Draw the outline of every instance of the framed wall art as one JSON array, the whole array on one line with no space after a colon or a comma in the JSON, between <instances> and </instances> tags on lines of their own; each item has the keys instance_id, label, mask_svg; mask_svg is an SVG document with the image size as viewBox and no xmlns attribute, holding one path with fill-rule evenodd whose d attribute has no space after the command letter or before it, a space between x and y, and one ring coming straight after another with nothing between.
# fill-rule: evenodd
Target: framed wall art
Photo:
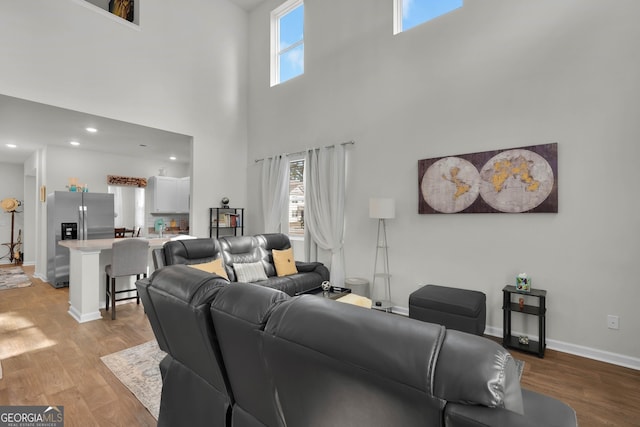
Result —
<instances>
[{"instance_id":1,"label":"framed wall art","mask_svg":"<svg viewBox=\"0 0 640 427\"><path fill-rule=\"evenodd\" d=\"M131 22L135 21L134 20L134 0L109 0L109 11L117 16Z\"/></svg>"},{"instance_id":2,"label":"framed wall art","mask_svg":"<svg viewBox=\"0 0 640 427\"><path fill-rule=\"evenodd\" d=\"M420 214L452 213L513 213L558 212L558 178L557 143L548 144L418 160L418 190Z\"/></svg>"}]
</instances>

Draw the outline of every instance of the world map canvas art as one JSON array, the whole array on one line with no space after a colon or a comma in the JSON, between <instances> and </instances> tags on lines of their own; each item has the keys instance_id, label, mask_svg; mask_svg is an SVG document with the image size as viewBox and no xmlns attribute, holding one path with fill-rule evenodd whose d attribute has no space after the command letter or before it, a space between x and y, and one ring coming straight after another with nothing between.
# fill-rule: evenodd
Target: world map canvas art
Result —
<instances>
[{"instance_id":1,"label":"world map canvas art","mask_svg":"<svg viewBox=\"0 0 640 427\"><path fill-rule=\"evenodd\" d=\"M456 213L532 213L537 212L558 213L558 184L557 143L548 144L427 159L418 160L419 214Z\"/></svg>"}]
</instances>

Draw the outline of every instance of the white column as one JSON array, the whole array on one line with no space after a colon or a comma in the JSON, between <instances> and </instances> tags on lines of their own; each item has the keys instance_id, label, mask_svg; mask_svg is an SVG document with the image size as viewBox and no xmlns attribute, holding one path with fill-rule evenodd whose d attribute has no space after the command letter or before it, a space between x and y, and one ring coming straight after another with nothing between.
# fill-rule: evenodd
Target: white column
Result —
<instances>
[{"instance_id":1,"label":"white column","mask_svg":"<svg viewBox=\"0 0 640 427\"><path fill-rule=\"evenodd\" d=\"M70 249L70 268L69 297L70 307L68 313L80 323L101 319L102 317L99 310L100 292L100 256L101 250L90 250L82 251L74 249Z\"/></svg>"}]
</instances>

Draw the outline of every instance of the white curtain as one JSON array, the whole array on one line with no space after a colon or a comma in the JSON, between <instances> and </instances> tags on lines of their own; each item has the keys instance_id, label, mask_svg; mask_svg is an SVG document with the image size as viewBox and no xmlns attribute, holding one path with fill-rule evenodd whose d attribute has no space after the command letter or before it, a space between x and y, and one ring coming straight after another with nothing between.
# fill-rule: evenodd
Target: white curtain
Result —
<instances>
[{"instance_id":1,"label":"white curtain","mask_svg":"<svg viewBox=\"0 0 640 427\"><path fill-rule=\"evenodd\" d=\"M265 233L273 233L282 232L282 221L288 208L289 188L288 190L289 174L289 159L287 154L264 159L262 167L262 189L261 193L262 199L262 210Z\"/></svg>"},{"instance_id":2,"label":"white curtain","mask_svg":"<svg viewBox=\"0 0 640 427\"><path fill-rule=\"evenodd\" d=\"M340 144L336 146L310 150L306 152L305 163L305 255L307 261L317 261L317 247L331 252L331 283L335 286L344 286L345 270L343 245L344 233L344 211L346 163L344 145Z\"/></svg>"},{"instance_id":3,"label":"white curtain","mask_svg":"<svg viewBox=\"0 0 640 427\"><path fill-rule=\"evenodd\" d=\"M145 221L145 188L135 188L134 197L134 229L137 230L144 227Z\"/></svg>"}]
</instances>

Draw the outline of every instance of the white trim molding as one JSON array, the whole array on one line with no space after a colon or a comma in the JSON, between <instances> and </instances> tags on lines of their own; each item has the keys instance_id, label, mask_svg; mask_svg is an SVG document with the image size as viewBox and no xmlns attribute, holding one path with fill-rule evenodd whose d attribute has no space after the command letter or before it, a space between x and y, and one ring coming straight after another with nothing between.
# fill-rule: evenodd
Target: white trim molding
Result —
<instances>
[{"instance_id":1,"label":"white trim molding","mask_svg":"<svg viewBox=\"0 0 640 427\"><path fill-rule=\"evenodd\" d=\"M560 341L547 338L546 343L546 348L561 352L570 354L615 365L624 367L636 370L640 370L640 358L633 357L570 343ZM490 326L485 327L485 335L502 338L504 329ZM402 315L408 317L409 312L407 307L394 306L391 313ZM539 338L528 334L531 339L537 340ZM512 335L518 335L520 332L512 331Z\"/></svg>"}]
</instances>

